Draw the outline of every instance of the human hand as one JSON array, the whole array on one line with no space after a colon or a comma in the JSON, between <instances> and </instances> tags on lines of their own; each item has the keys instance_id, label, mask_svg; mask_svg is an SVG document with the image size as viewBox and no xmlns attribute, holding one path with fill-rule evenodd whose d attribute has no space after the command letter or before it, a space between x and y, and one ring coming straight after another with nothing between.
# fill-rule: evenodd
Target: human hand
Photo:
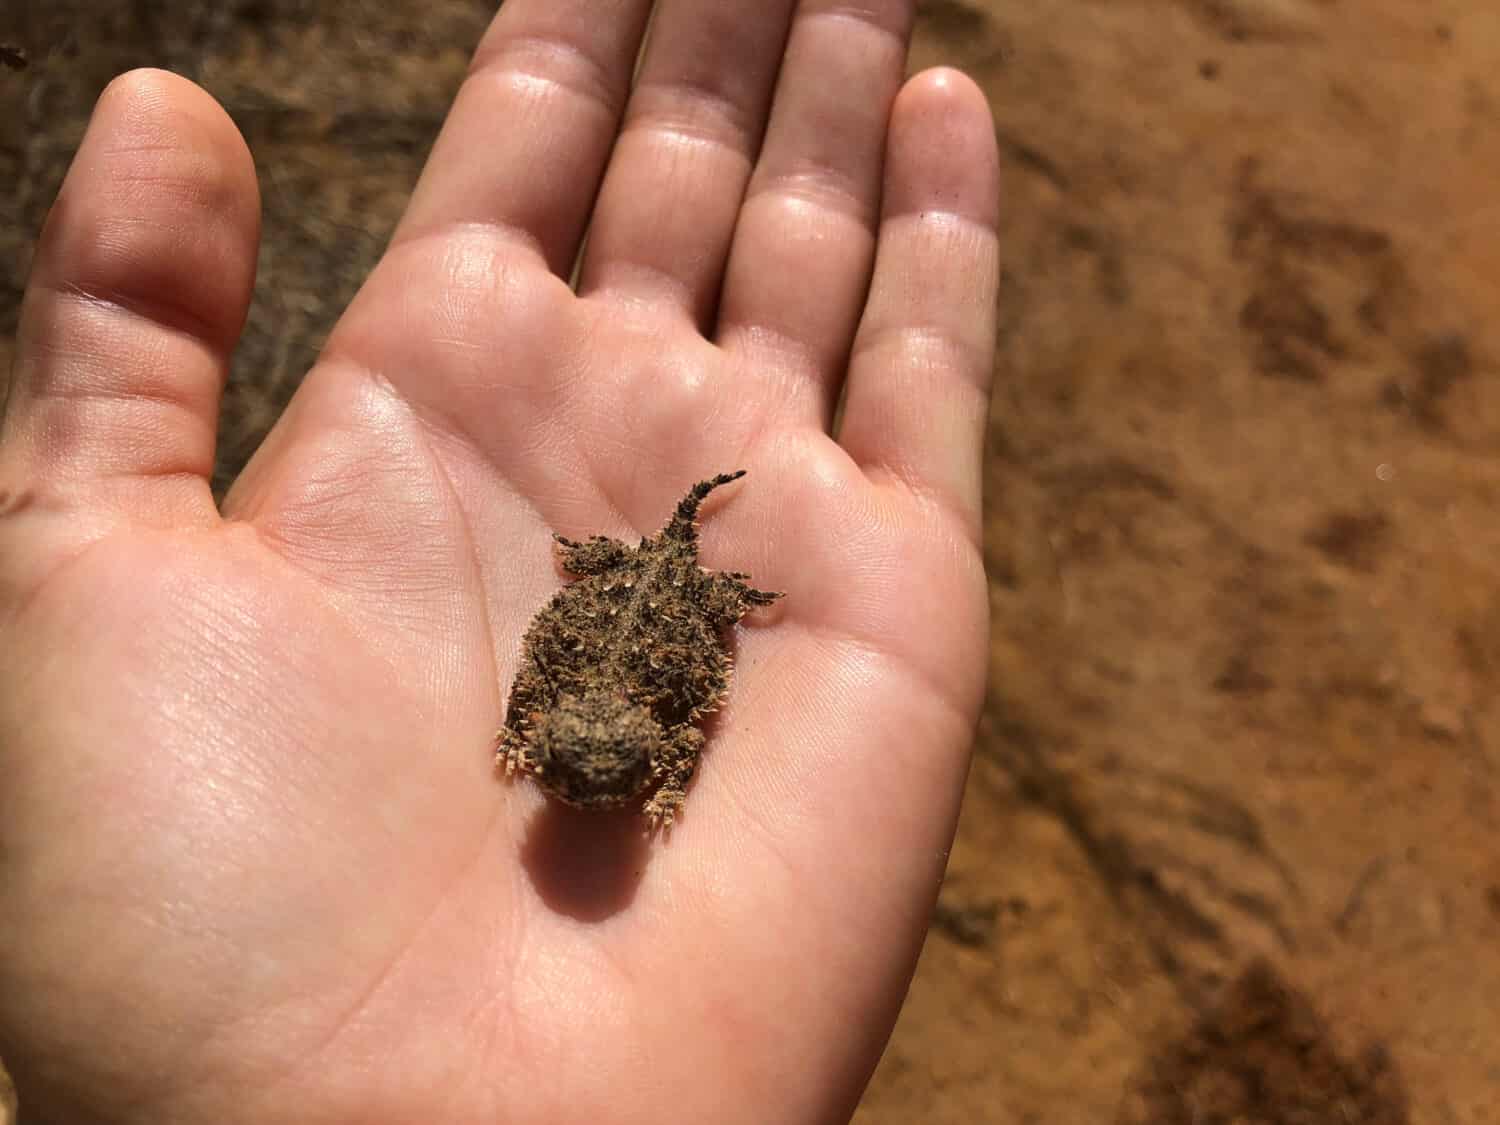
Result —
<instances>
[{"instance_id":1,"label":"human hand","mask_svg":"<svg viewBox=\"0 0 1500 1125\"><path fill-rule=\"evenodd\" d=\"M662 3L629 105L625 97L649 6L644 0L509 0L487 35L390 248L329 339L326 351L219 511L209 491L218 395L249 299L259 228L253 165L229 118L203 91L159 71L127 74L105 93L44 233L28 291L0 446L0 1047L35 1122L822 1121L850 1113L887 1037L907 985L951 840L982 688L987 614L979 542L979 471L994 331L996 152L984 98L954 71L925 72L901 86L911 3ZM571 813L495 776L490 753L526 623L559 583L549 535L652 533L694 480L743 467L749 477L716 495L704 519L702 559L788 595L737 629L737 676L671 840L643 841L639 813Z\"/></svg>"}]
</instances>

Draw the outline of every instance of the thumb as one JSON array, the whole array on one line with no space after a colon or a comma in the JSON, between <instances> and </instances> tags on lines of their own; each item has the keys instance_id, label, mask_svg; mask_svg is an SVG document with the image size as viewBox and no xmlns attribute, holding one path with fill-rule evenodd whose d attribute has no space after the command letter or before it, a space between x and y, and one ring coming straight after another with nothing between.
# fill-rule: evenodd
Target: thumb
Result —
<instances>
[{"instance_id":1,"label":"thumb","mask_svg":"<svg viewBox=\"0 0 1500 1125\"><path fill-rule=\"evenodd\" d=\"M212 468L219 396L250 300L259 234L259 203L253 163L233 122L209 95L185 79L161 71L139 70L118 78L104 91L43 232L23 304L14 371L0 439L0 513L20 500L45 500L49 507L111 509L111 514L165 525L215 517L208 479Z\"/></svg>"}]
</instances>

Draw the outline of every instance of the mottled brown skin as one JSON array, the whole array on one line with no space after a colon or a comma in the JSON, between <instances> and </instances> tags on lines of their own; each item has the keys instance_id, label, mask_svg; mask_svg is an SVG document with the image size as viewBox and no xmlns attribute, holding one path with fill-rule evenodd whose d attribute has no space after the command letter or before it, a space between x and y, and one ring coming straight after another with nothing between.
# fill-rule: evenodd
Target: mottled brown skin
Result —
<instances>
[{"instance_id":1,"label":"mottled brown skin","mask_svg":"<svg viewBox=\"0 0 1500 1125\"><path fill-rule=\"evenodd\" d=\"M782 595L750 588L745 573L704 571L699 565L695 515L708 492L745 474L721 474L694 486L661 532L635 546L599 535L581 543L557 537L563 566L581 579L559 592L534 618L524 638L521 667L512 690L496 756L508 773L524 772L558 800L582 808L612 808L653 791L643 808L651 827L670 827L685 797L705 739L694 723L723 700L732 670L723 631L755 607L768 605Z\"/></svg>"}]
</instances>

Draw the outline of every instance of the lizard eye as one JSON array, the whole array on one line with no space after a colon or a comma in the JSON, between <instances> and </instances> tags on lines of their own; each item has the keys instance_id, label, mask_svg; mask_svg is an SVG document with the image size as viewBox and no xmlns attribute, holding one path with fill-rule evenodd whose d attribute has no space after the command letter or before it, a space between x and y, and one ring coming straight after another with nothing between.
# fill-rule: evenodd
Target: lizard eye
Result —
<instances>
[{"instance_id":1,"label":"lizard eye","mask_svg":"<svg viewBox=\"0 0 1500 1125\"><path fill-rule=\"evenodd\" d=\"M661 728L648 710L612 692L589 692L582 695L563 695L535 730L534 741L542 783L564 801L588 807L603 807L623 803L641 792L651 779L651 764L661 745Z\"/></svg>"}]
</instances>

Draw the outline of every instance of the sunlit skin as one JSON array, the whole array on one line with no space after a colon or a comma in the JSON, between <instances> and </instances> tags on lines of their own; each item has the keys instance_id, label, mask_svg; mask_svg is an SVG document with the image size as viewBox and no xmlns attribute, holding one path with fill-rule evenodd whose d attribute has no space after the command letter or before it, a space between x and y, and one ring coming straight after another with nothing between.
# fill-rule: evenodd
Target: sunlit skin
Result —
<instances>
[{"instance_id":1,"label":"sunlit skin","mask_svg":"<svg viewBox=\"0 0 1500 1125\"><path fill-rule=\"evenodd\" d=\"M251 294L259 209L251 158L226 114L199 88L158 71L127 74L106 90L41 239L27 293L0 447L0 1041L32 1122L825 1122L849 1115L904 997L954 828L982 686L987 607L979 543L979 470L995 330L997 168L989 110L972 82L946 69L902 79L911 3L661 2L634 92L627 91L649 5L639 0L508 0L486 35L398 231L281 421L221 506L209 494L218 396ZM493 767L494 739L527 621L561 583L550 535L650 535L689 483L727 467L748 469L747 483L716 495L702 531L702 565L741 570L787 597L736 626L736 678L670 840L644 840L639 811L568 811Z\"/></svg>"}]
</instances>

